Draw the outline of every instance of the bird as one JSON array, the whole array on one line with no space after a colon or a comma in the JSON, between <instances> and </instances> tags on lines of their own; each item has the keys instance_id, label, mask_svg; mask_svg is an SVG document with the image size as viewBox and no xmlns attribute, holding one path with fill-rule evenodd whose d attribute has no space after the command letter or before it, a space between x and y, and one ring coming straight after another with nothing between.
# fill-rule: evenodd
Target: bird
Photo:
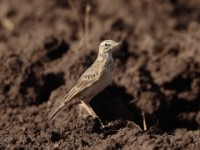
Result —
<instances>
[{"instance_id":1,"label":"bird","mask_svg":"<svg viewBox=\"0 0 200 150\"><path fill-rule=\"evenodd\" d=\"M61 103L56 109L50 116L49 121L52 122L59 114L62 110L66 108L67 104L74 99L78 99L83 107L88 113L90 115L94 117L98 117L91 107L89 103L95 96L103 90L109 85L111 84L114 71L114 60L112 55L112 51L117 48L120 44L119 42L116 42L112 40L105 40L100 43L99 47L99 51L96 59L92 65L83 73L76 83L71 89L64 97L61 102Z\"/></svg>"}]
</instances>

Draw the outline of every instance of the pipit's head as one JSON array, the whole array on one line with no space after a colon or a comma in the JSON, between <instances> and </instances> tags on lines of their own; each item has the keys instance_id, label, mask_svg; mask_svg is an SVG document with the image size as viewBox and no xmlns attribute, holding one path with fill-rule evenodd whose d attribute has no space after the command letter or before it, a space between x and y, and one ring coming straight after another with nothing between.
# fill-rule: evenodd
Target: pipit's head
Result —
<instances>
[{"instance_id":1,"label":"pipit's head","mask_svg":"<svg viewBox=\"0 0 200 150\"><path fill-rule=\"evenodd\" d=\"M112 51L112 49L116 48L120 43L118 43L112 40L106 40L102 42L101 41L99 48L99 52L102 53L108 53Z\"/></svg>"}]
</instances>

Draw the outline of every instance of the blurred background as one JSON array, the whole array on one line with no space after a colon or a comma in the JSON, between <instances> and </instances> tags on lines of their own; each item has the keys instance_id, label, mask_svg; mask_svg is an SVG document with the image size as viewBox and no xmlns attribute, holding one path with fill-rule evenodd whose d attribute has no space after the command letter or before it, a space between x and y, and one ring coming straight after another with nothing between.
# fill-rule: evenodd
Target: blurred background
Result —
<instances>
[{"instance_id":1,"label":"blurred background","mask_svg":"<svg viewBox=\"0 0 200 150\"><path fill-rule=\"evenodd\" d=\"M135 140L131 138L136 131L129 129L129 122L134 122L143 128L144 112L147 128L156 134L154 140L160 139L160 132L174 133L175 137L164 136L161 143L166 143L166 149L171 143L173 148L186 148L193 143L200 143L199 138L195 138L199 136L200 116L200 1L194 0L126 0L122 1L92 0L51 0L47 1L41 0L0 0L0 128L1 137L0 148L26 148L43 146L43 148L57 148L68 147L72 149L81 148L109 148L116 148L117 143L122 148L141 145L145 148L156 146L160 148L165 145L154 142L145 145L144 139L151 139L146 133L139 135L140 140ZM100 134L105 133L94 126L99 121L83 119L79 116L77 105L69 105L52 125L48 121L48 116L81 75L93 62L97 57L99 42L108 39L122 42L121 48L113 52L115 63L115 72L113 83L90 102L97 114L105 124L114 124L108 129L107 135L114 135L112 143L106 135L103 139ZM173 144L179 135L183 135L181 144ZM84 140L87 144L80 142L83 138L80 134L93 138ZM126 135L127 141L122 140L118 134ZM188 142L188 134L194 138ZM75 137L79 143L73 143ZM94 137L98 142L94 142Z\"/></svg>"}]
</instances>

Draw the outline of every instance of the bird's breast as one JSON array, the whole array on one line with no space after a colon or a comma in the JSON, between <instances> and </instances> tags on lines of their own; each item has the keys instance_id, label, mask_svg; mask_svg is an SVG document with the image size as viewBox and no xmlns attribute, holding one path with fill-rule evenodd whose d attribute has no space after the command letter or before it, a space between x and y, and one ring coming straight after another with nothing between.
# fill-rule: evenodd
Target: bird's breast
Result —
<instances>
[{"instance_id":1,"label":"bird's breast","mask_svg":"<svg viewBox=\"0 0 200 150\"><path fill-rule=\"evenodd\" d=\"M90 87L85 90L82 94L83 95L87 98L92 98L95 96L104 89L111 83L113 74L113 69L114 65L115 64L111 63L110 64L105 67L107 68L104 68L104 71L100 79L94 84ZM88 99L90 100L92 99Z\"/></svg>"}]
</instances>

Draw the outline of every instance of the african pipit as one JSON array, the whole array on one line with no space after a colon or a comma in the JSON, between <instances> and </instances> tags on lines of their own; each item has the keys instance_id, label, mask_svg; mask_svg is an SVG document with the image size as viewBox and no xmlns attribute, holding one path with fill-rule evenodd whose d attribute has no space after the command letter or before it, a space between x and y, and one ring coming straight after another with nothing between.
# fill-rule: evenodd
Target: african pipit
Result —
<instances>
[{"instance_id":1,"label":"african pipit","mask_svg":"<svg viewBox=\"0 0 200 150\"><path fill-rule=\"evenodd\" d=\"M52 121L56 118L59 113L65 108L68 102L76 98L82 102L82 105L88 113L88 114L94 116L92 117L97 117L97 116L89 104L90 100L100 92L111 83L113 74L114 65L114 61L112 55L112 51L115 47L119 45L120 44L112 40L106 40L102 42L101 41L99 48L99 52L97 57L94 63L85 71L77 82L72 88L67 95L63 98L62 102L59 106L51 116L49 120Z\"/></svg>"}]
</instances>

